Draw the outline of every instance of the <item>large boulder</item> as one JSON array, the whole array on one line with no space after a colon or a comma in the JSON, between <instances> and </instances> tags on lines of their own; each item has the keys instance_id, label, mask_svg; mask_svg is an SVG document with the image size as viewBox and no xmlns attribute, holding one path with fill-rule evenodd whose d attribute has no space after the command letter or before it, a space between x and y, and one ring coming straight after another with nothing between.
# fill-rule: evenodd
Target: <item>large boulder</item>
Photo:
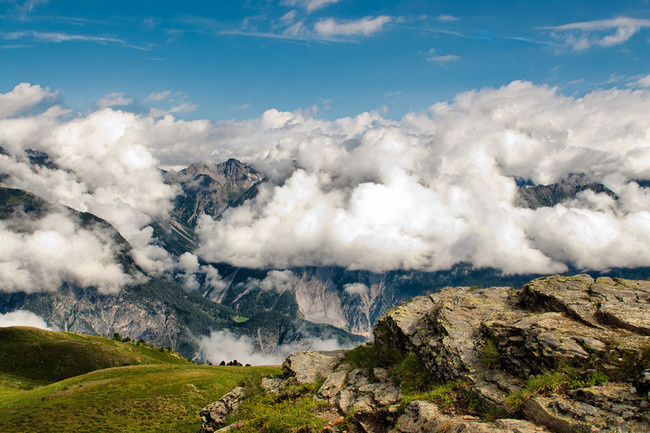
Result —
<instances>
[{"instance_id":1,"label":"large boulder","mask_svg":"<svg viewBox=\"0 0 650 433\"><path fill-rule=\"evenodd\" d=\"M345 350L337 350L335 351L323 351L319 352L313 351L304 351L295 353L288 356L283 363L282 367L283 371L286 376L294 377L299 384L305 384L315 382L324 379L334 371L335 367L343 362L345 358Z\"/></svg>"}]
</instances>

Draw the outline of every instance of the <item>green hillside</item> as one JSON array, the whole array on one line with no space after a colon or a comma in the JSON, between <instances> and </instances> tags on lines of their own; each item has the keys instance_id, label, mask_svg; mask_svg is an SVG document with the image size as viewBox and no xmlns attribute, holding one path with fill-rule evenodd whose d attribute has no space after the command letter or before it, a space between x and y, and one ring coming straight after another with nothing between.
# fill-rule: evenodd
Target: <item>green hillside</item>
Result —
<instances>
[{"instance_id":1,"label":"green hillside","mask_svg":"<svg viewBox=\"0 0 650 433\"><path fill-rule=\"evenodd\" d=\"M200 426L198 411L207 404L215 401L250 375L279 374L279 367L233 367L168 364L129 366L100 370L27 391L16 390L0 393L0 431L7 433L46 432L112 432L129 433L160 432L195 433Z\"/></svg>"},{"instance_id":2,"label":"green hillside","mask_svg":"<svg viewBox=\"0 0 650 433\"><path fill-rule=\"evenodd\" d=\"M0 328L0 431L7 433L52 431L57 432L120 432L129 433L152 432L195 432L200 426L198 411L249 377L280 373L279 367L227 367L196 365L185 360L176 353L149 345L111 340L106 338L20 327Z\"/></svg>"},{"instance_id":3,"label":"green hillside","mask_svg":"<svg viewBox=\"0 0 650 433\"><path fill-rule=\"evenodd\" d=\"M43 385L104 368L143 364L189 364L179 354L150 345L116 341L107 338L63 332L57 332L27 327L8 327L0 329L0 386L24 389L28 389L38 385Z\"/></svg>"}]
</instances>

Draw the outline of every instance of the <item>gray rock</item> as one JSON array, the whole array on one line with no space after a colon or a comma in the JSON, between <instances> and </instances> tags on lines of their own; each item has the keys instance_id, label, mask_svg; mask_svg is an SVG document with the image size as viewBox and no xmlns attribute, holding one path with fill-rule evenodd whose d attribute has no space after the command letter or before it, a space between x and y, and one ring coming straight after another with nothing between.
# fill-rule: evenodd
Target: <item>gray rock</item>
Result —
<instances>
[{"instance_id":1,"label":"gray rock","mask_svg":"<svg viewBox=\"0 0 650 433\"><path fill-rule=\"evenodd\" d=\"M225 418L230 414L238 410L241 405L241 401L245 396L245 389L242 387L236 387L217 401L205 407L200 411L200 415L202 426L198 433L212 433L220 429L223 425Z\"/></svg>"},{"instance_id":2,"label":"gray rock","mask_svg":"<svg viewBox=\"0 0 650 433\"><path fill-rule=\"evenodd\" d=\"M415 400L408 405L404 413L397 421L397 430L401 433L437 433L441 432L450 433L529 433L549 431L544 428L525 421L508 419L498 420L493 424L481 422L469 417L450 416L442 413L436 405L430 402Z\"/></svg>"},{"instance_id":3,"label":"gray rock","mask_svg":"<svg viewBox=\"0 0 650 433\"><path fill-rule=\"evenodd\" d=\"M295 377L298 383L303 384L312 383L325 378L334 371L337 366L345 360L345 351L340 350L330 351L315 352L307 351L299 352L289 355L283 363L282 368L285 375Z\"/></svg>"}]
</instances>

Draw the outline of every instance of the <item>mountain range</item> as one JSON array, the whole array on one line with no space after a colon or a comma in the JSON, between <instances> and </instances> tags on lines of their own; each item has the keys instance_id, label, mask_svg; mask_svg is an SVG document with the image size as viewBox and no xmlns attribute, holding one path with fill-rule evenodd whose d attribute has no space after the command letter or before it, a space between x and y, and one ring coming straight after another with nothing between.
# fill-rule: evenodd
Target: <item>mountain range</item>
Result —
<instances>
[{"instance_id":1,"label":"mountain range","mask_svg":"<svg viewBox=\"0 0 650 433\"><path fill-rule=\"evenodd\" d=\"M468 264L455 265L451 270L432 272L401 270L381 273L330 266L314 266L285 269L253 269L238 267L225 263L208 263L198 258L191 272L181 266L158 274L147 272L132 260L133 248L110 223L92 214L55 205L27 191L2 187L0 191L0 221L15 232L35 230L28 222L40 221L53 213L63 212L74 220L78 229L100 233L123 274L130 280L118 290L107 290L82 284L74 278L63 278L57 290L22 290L0 287L0 314L26 309L43 318L49 326L63 330L111 337L116 332L136 340L143 339L160 346L171 346L185 356L199 356L201 341L213 332L227 330L233 338L245 339L258 351L271 354L284 347L294 349L307 346L316 340L329 341L334 345L351 345L371 337L372 327L381 315L402 301L449 286L471 286L484 287L500 285L520 286L537 275L508 275L491 268L477 269ZM154 218L150 224L156 244L181 262L197 249L198 239L195 229L202 215L218 220L224 212L256 197L259 186L268 180L252 166L233 159L217 164L195 163L179 171L169 170L161 172L166 183L178 190L169 218ZM602 184L592 182L585 176L578 174L553 185L535 185L525 179L516 179L519 192L517 205L533 209L560 204L587 190L606 194L616 200L616 195ZM645 279L650 273L647 268L609 270L608 275ZM53 165L47 154L36 151L26 152L34 170Z\"/></svg>"}]
</instances>

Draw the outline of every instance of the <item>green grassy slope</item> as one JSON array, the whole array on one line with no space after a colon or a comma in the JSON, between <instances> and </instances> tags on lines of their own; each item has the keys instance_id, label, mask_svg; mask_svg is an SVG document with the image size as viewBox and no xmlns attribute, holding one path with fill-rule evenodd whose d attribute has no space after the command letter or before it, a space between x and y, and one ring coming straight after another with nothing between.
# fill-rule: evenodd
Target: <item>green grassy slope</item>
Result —
<instances>
[{"instance_id":1,"label":"green grassy slope","mask_svg":"<svg viewBox=\"0 0 650 433\"><path fill-rule=\"evenodd\" d=\"M100 370L27 391L13 390L0 393L0 431L5 433L48 432L109 432L132 433L158 432L195 433L200 426L198 410L219 398L250 375L279 374L279 367L232 367L187 365L169 364L129 366Z\"/></svg>"},{"instance_id":2,"label":"green grassy slope","mask_svg":"<svg viewBox=\"0 0 650 433\"><path fill-rule=\"evenodd\" d=\"M44 432L113 432L136 433L169 431L183 433L196 432L200 425L198 411L204 406L216 400L248 377L280 373L280 367L228 367L196 365L185 360L177 354L153 346L112 340L106 338L61 332L55 332L26 327L0 328L0 433Z\"/></svg>"},{"instance_id":3,"label":"green grassy slope","mask_svg":"<svg viewBox=\"0 0 650 433\"><path fill-rule=\"evenodd\" d=\"M27 327L7 327L0 329L0 388L5 387L28 389L36 385L43 385L100 369L127 365L168 363L175 364L188 364L188 362L174 352L163 351L150 345L121 342L102 337L92 336L62 332L56 332Z\"/></svg>"}]
</instances>

